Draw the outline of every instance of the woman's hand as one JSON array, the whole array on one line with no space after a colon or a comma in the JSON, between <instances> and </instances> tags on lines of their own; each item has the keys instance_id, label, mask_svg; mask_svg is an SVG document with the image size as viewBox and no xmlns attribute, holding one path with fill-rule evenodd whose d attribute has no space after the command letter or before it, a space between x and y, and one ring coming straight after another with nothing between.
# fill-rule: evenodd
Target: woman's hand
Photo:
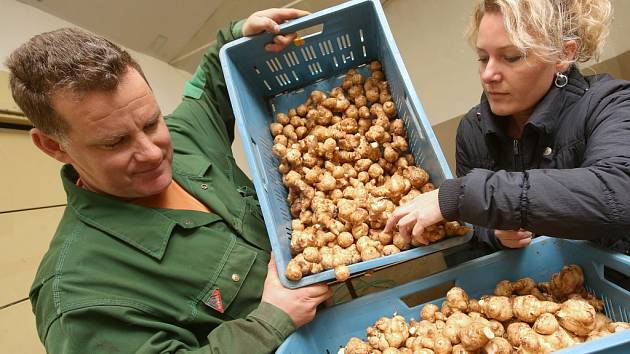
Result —
<instances>
[{"instance_id":1,"label":"woman's hand","mask_svg":"<svg viewBox=\"0 0 630 354\"><path fill-rule=\"evenodd\" d=\"M297 9L283 8L273 8L256 12L249 16L243 25L242 30L244 36L251 36L266 31L275 35L281 31L279 25L289 20L310 14L309 12ZM282 35L278 34L273 37L273 42L266 45L265 50L272 52L277 52L282 50L296 38L296 33Z\"/></svg>"},{"instance_id":2,"label":"woman's hand","mask_svg":"<svg viewBox=\"0 0 630 354\"><path fill-rule=\"evenodd\" d=\"M531 243L533 235L531 232L521 229L517 230L495 230L495 235L501 244L506 247L511 248L521 248L525 247Z\"/></svg>"},{"instance_id":3,"label":"woman's hand","mask_svg":"<svg viewBox=\"0 0 630 354\"><path fill-rule=\"evenodd\" d=\"M411 237L421 244L426 245L430 242L422 237L425 227L429 226L444 220L440 210L438 196L440 190L435 190L420 195L411 201L395 209L388 221L383 232L390 233L397 227L400 234L406 241L410 241Z\"/></svg>"}]
</instances>

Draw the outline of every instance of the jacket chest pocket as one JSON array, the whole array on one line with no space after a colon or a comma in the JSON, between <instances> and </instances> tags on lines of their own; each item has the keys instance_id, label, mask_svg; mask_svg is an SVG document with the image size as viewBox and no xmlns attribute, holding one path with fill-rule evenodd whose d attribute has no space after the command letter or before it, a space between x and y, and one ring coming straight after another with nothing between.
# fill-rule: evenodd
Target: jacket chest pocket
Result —
<instances>
[{"instance_id":1,"label":"jacket chest pocket","mask_svg":"<svg viewBox=\"0 0 630 354\"><path fill-rule=\"evenodd\" d=\"M243 318L258 305L266 273L261 273L260 266L255 262L259 254L234 240L233 247L224 254L220 264L209 286L204 289L200 299L205 306L207 310L220 317L225 316L229 318Z\"/></svg>"},{"instance_id":2,"label":"jacket chest pocket","mask_svg":"<svg viewBox=\"0 0 630 354\"><path fill-rule=\"evenodd\" d=\"M244 239L261 249L271 252L271 248L266 229L259 202L253 189L246 186L237 188L239 192L242 196L241 205L242 212L241 217L241 229L240 231Z\"/></svg>"},{"instance_id":3,"label":"jacket chest pocket","mask_svg":"<svg viewBox=\"0 0 630 354\"><path fill-rule=\"evenodd\" d=\"M261 210L260 209L260 205L256 195L254 189L247 186L240 186L237 190L247 205L248 210L252 215L253 217L262 222L264 222Z\"/></svg>"},{"instance_id":4,"label":"jacket chest pocket","mask_svg":"<svg viewBox=\"0 0 630 354\"><path fill-rule=\"evenodd\" d=\"M584 143L580 141L575 143L563 146L556 149L550 150L550 148L546 148L542 153L542 159L540 163L540 168L567 169L581 167L583 160Z\"/></svg>"},{"instance_id":5,"label":"jacket chest pocket","mask_svg":"<svg viewBox=\"0 0 630 354\"><path fill-rule=\"evenodd\" d=\"M246 186L237 187L225 173L217 169L213 169L212 180L213 192L216 197L214 205L220 208L217 212L221 214L228 224L232 227L235 232L248 242L258 248L269 251L271 250L264 223L254 189Z\"/></svg>"}]
</instances>

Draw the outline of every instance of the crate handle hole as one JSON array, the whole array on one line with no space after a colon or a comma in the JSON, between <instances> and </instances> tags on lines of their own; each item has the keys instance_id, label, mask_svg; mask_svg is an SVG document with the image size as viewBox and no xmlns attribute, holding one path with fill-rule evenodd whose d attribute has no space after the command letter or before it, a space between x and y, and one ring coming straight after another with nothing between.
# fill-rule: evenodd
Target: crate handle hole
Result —
<instances>
[{"instance_id":1,"label":"crate handle hole","mask_svg":"<svg viewBox=\"0 0 630 354\"><path fill-rule=\"evenodd\" d=\"M610 282L617 285L621 287L627 291L630 291L630 278L622 273L612 268L604 266L604 278Z\"/></svg>"},{"instance_id":2,"label":"crate handle hole","mask_svg":"<svg viewBox=\"0 0 630 354\"><path fill-rule=\"evenodd\" d=\"M449 281L437 285L430 288L425 289L406 295L400 299L410 308L417 307L415 306L433 301L437 299L443 298L448 290L455 286L455 281Z\"/></svg>"},{"instance_id":3,"label":"crate handle hole","mask_svg":"<svg viewBox=\"0 0 630 354\"><path fill-rule=\"evenodd\" d=\"M322 34L324 30L324 23L320 24L309 27L296 31L297 35L297 38L301 38L303 40Z\"/></svg>"}]
</instances>

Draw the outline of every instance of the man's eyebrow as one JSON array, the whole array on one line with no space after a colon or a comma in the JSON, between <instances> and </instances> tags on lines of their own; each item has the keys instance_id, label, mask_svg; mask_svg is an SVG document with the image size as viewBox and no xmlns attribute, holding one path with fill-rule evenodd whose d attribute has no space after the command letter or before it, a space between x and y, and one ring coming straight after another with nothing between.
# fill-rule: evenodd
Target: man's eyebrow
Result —
<instances>
[{"instance_id":1,"label":"man's eyebrow","mask_svg":"<svg viewBox=\"0 0 630 354\"><path fill-rule=\"evenodd\" d=\"M111 134L99 136L94 139L99 143L106 143L114 141L124 137L128 134L126 133L113 133ZM161 110L157 110L153 112L147 122L144 124L147 125L154 124L162 115Z\"/></svg>"},{"instance_id":2,"label":"man's eyebrow","mask_svg":"<svg viewBox=\"0 0 630 354\"><path fill-rule=\"evenodd\" d=\"M161 110L158 109L152 114L150 119L149 120L150 123L152 123L160 118L161 116L162 115Z\"/></svg>"}]
</instances>

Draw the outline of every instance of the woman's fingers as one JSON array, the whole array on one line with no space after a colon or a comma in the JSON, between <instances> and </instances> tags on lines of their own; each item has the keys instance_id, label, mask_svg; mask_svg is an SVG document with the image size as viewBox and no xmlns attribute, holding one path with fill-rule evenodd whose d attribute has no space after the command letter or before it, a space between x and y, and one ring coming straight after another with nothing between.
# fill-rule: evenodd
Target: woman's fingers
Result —
<instances>
[{"instance_id":1,"label":"woman's fingers","mask_svg":"<svg viewBox=\"0 0 630 354\"><path fill-rule=\"evenodd\" d=\"M520 232L511 232L504 234L502 238L504 239L513 240L517 240L521 239L530 238L532 237L532 233L530 232L522 232L518 231Z\"/></svg>"},{"instance_id":2,"label":"woman's fingers","mask_svg":"<svg viewBox=\"0 0 630 354\"><path fill-rule=\"evenodd\" d=\"M501 244L506 247L511 248L521 248L527 246L531 242L533 234L531 232L522 230L515 231L513 230L495 230L495 235Z\"/></svg>"},{"instance_id":3,"label":"woman's fingers","mask_svg":"<svg viewBox=\"0 0 630 354\"><path fill-rule=\"evenodd\" d=\"M399 220L397 224L399 232L406 240L410 240L412 236L412 232L418 221L416 216L412 213L408 213L403 217Z\"/></svg>"},{"instance_id":4,"label":"woman's fingers","mask_svg":"<svg viewBox=\"0 0 630 354\"><path fill-rule=\"evenodd\" d=\"M384 229L385 234L386 233L392 233L395 229L398 223L403 217L407 215L407 212L404 211L400 209L396 209L388 220Z\"/></svg>"},{"instance_id":5,"label":"woman's fingers","mask_svg":"<svg viewBox=\"0 0 630 354\"><path fill-rule=\"evenodd\" d=\"M420 222L416 222L413 228L412 233L412 238L419 243L423 245L427 245L428 244L428 240L426 240L423 236L424 231L424 227L422 223Z\"/></svg>"}]
</instances>

